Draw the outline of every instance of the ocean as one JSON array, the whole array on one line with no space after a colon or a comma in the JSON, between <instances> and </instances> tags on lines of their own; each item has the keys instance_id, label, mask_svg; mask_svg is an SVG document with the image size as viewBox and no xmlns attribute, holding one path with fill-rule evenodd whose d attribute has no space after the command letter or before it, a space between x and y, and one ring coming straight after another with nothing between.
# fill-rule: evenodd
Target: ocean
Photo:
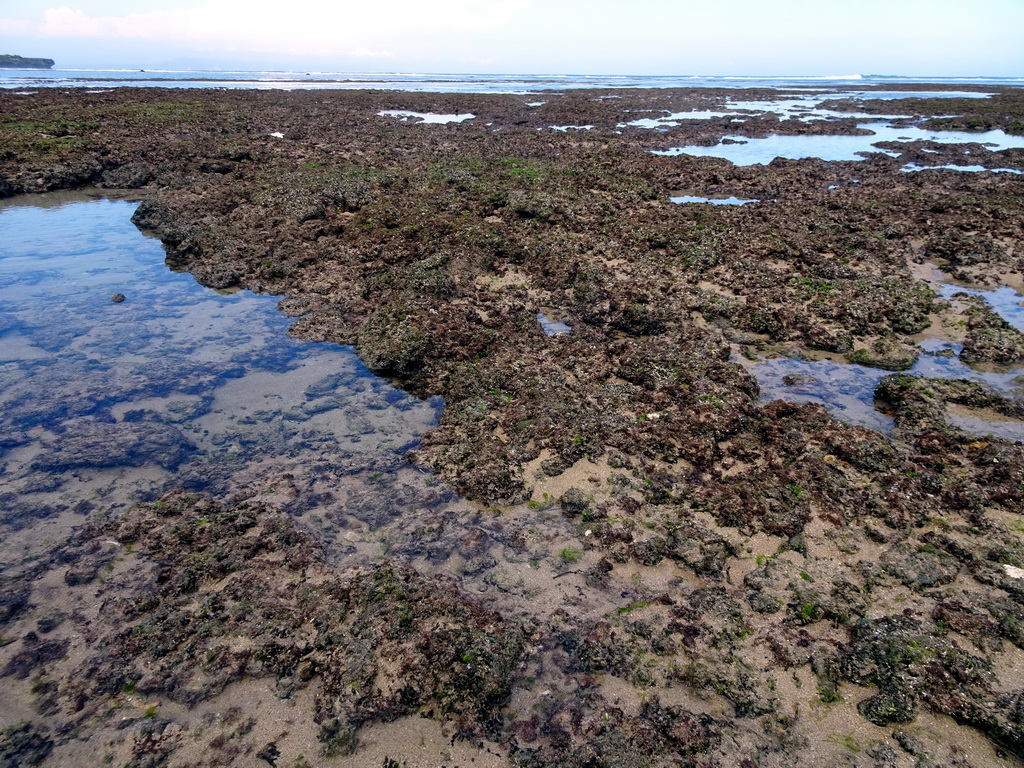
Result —
<instances>
[{"instance_id":1,"label":"ocean","mask_svg":"<svg viewBox=\"0 0 1024 768\"><path fill-rule=\"evenodd\" d=\"M111 70L62 69L46 70L0 69L0 88L72 87L105 88L121 86L190 88L291 89L364 89L464 93L528 93L537 91L597 88L665 88L688 87L719 88L778 88L819 90L832 86L854 86L874 89L893 85L922 83L953 86L1024 86L1024 77L925 77L849 74L815 77L783 76L633 75L544 74L339 73L331 72Z\"/></svg>"}]
</instances>

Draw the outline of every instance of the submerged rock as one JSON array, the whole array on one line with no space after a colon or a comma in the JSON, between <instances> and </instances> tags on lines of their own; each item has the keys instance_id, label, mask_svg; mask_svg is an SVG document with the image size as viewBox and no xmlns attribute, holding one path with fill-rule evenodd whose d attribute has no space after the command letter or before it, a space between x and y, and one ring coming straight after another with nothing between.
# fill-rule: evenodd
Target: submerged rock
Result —
<instances>
[{"instance_id":1,"label":"submerged rock","mask_svg":"<svg viewBox=\"0 0 1024 768\"><path fill-rule=\"evenodd\" d=\"M147 421L110 423L86 419L72 419L63 424L60 437L32 461L36 471L57 472L83 467L139 466L151 462L167 469L174 469L183 461L193 447L180 431L171 425Z\"/></svg>"},{"instance_id":2,"label":"submerged rock","mask_svg":"<svg viewBox=\"0 0 1024 768\"><path fill-rule=\"evenodd\" d=\"M875 390L876 404L892 412L898 427L915 428L927 426L948 428L946 417L946 403L953 403L974 408L988 408L1014 419L1024 418L1024 403L1009 398L980 383L966 380L934 380L903 374L893 374L881 379Z\"/></svg>"}]
</instances>

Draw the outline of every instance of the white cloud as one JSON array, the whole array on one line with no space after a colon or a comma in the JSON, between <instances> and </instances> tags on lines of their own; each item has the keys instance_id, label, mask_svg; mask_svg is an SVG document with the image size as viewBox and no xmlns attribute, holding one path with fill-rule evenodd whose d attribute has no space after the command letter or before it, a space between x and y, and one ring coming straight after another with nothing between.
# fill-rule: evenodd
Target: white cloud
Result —
<instances>
[{"instance_id":1,"label":"white cloud","mask_svg":"<svg viewBox=\"0 0 1024 768\"><path fill-rule=\"evenodd\" d=\"M40 26L39 34L46 37L97 37L109 34L109 26L100 20L92 18L83 12L64 7L48 9L44 12L44 20Z\"/></svg>"},{"instance_id":2,"label":"white cloud","mask_svg":"<svg viewBox=\"0 0 1024 768\"><path fill-rule=\"evenodd\" d=\"M427 36L441 31L470 33L502 27L527 10L533 0L392 0L388 2L330 2L326 0L302 0L255 13L251 0L205 0L198 5L114 16L92 16L68 5L44 10L41 20L0 19L0 34L55 38L159 39L174 42L220 43L257 50L318 51L370 57L389 56L387 41L406 35Z\"/></svg>"}]
</instances>

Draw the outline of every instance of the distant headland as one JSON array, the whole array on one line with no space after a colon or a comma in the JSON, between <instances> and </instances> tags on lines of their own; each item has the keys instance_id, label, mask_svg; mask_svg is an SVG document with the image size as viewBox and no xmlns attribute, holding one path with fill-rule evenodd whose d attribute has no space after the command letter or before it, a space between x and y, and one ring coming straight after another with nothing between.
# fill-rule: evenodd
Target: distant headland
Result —
<instances>
[{"instance_id":1,"label":"distant headland","mask_svg":"<svg viewBox=\"0 0 1024 768\"><path fill-rule=\"evenodd\" d=\"M43 69L51 69L55 63L54 59L44 58L32 58L9 54L0 54L0 68L20 68Z\"/></svg>"}]
</instances>

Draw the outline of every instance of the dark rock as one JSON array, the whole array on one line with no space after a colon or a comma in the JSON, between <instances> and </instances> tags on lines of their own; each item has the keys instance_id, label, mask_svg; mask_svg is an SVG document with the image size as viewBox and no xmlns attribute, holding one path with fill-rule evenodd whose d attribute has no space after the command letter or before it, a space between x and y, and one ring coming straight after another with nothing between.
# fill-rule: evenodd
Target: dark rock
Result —
<instances>
[{"instance_id":1,"label":"dark rock","mask_svg":"<svg viewBox=\"0 0 1024 768\"><path fill-rule=\"evenodd\" d=\"M970 330L964 341L964 346L960 356L964 362L993 362L1007 364L1017 363L1024 360L1024 334L1014 328L998 328L984 327Z\"/></svg>"},{"instance_id":2,"label":"dark rock","mask_svg":"<svg viewBox=\"0 0 1024 768\"><path fill-rule=\"evenodd\" d=\"M890 339L883 338L876 341L868 347L856 349L849 355L851 361L861 365L895 371L907 370L913 367L920 354L918 350L898 343Z\"/></svg>"},{"instance_id":3,"label":"dark rock","mask_svg":"<svg viewBox=\"0 0 1024 768\"><path fill-rule=\"evenodd\" d=\"M590 501L584 492L576 488L570 488L561 496L559 500L563 513L570 517L574 517L587 516L591 509L591 505Z\"/></svg>"},{"instance_id":4,"label":"dark rock","mask_svg":"<svg viewBox=\"0 0 1024 768\"><path fill-rule=\"evenodd\" d=\"M33 466L37 471L56 472L78 467L138 466L151 462L168 469L174 469L184 460L192 446L178 429L170 425L147 421L114 423L106 423L88 419L75 419L66 422L61 438L33 460Z\"/></svg>"},{"instance_id":5,"label":"dark rock","mask_svg":"<svg viewBox=\"0 0 1024 768\"><path fill-rule=\"evenodd\" d=\"M147 185L153 178L153 174L147 166L141 163L129 163L104 172L102 178L102 186L110 188L125 189L138 189Z\"/></svg>"},{"instance_id":6,"label":"dark rock","mask_svg":"<svg viewBox=\"0 0 1024 768\"><path fill-rule=\"evenodd\" d=\"M5 768L19 768L23 766L34 766L42 764L52 751L55 744L54 740L48 737L46 730L28 723L21 723L4 729L0 734L0 767Z\"/></svg>"},{"instance_id":7,"label":"dark rock","mask_svg":"<svg viewBox=\"0 0 1024 768\"><path fill-rule=\"evenodd\" d=\"M219 290L228 288L237 285L243 273L238 265L230 263L217 263L213 264L200 264L191 268L191 272L196 281L202 285Z\"/></svg>"}]
</instances>

